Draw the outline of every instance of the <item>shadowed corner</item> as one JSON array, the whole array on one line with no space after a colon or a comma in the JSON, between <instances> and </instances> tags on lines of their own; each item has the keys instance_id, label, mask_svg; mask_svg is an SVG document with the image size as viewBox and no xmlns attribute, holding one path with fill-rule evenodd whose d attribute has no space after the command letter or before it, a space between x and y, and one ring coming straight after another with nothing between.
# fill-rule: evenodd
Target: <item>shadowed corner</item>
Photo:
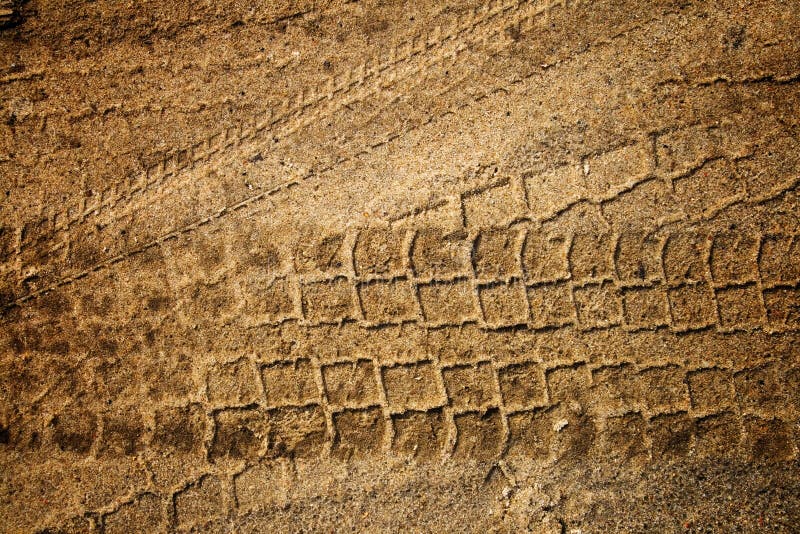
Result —
<instances>
[{"instance_id":1,"label":"shadowed corner","mask_svg":"<svg viewBox=\"0 0 800 534\"><path fill-rule=\"evenodd\" d=\"M16 26L22 23L22 17L20 11L20 7L24 0L0 0L0 30L2 30Z\"/></svg>"}]
</instances>

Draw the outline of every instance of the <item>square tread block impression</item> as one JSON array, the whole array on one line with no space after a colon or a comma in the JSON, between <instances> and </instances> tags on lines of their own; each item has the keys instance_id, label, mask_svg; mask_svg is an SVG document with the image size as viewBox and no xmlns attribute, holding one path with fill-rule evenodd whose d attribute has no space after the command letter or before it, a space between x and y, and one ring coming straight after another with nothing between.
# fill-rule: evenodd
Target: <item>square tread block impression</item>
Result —
<instances>
[{"instance_id":1,"label":"square tread block impression","mask_svg":"<svg viewBox=\"0 0 800 534\"><path fill-rule=\"evenodd\" d=\"M368 276L391 277L401 274L406 271L407 255L405 248L405 231L393 230L386 228L368 228L360 232L356 240L353 259L356 272L359 277Z\"/></svg>"},{"instance_id":2,"label":"square tread block impression","mask_svg":"<svg viewBox=\"0 0 800 534\"><path fill-rule=\"evenodd\" d=\"M386 424L383 412L380 408L352 409L333 414L333 423L336 433L336 437L333 450L333 455L344 458L363 457L376 453L382 449L385 434Z\"/></svg>"},{"instance_id":3,"label":"square tread block impression","mask_svg":"<svg viewBox=\"0 0 800 534\"><path fill-rule=\"evenodd\" d=\"M521 274L519 258L520 258L520 250L519 239L522 231L516 227L508 229L494 229L482 231L475 240L474 259L475 274L480 279L500 280Z\"/></svg>"},{"instance_id":4,"label":"square tread block impression","mask_svg":"<svg viewBox=\"0 0 800 534\"><path fill-rule=\"evenodd\" d=\"M414 239L411 256L414 272L419 278L434 278L468 274L472 270L471 263L471 245L466 231L449 232L443 229L429 228L419 232Z\"/></svg>"},{"instance_id":5,"label":"square tread block impression","mask_svg":"<svg viewBox=\"0 0 800 534\"><path fill-rule=\"evenodd\" d=\"M443 377L448 397L453 408L457 410L463 410L467 409L478 410L498 405L499 401L497 397L494 371L490 362L481 362L475 365L460 366L443 369Z\"/></svg>"},{"instance_id":6,"label":"square tread block impression","mask_svg":"<svg viewBox=\"0 0 800 534\"><path fill-rule=\"evenodd\" d=\"M307 283L302 286L302 303L306 319L315 322L337 322L354 317L353 293L352 284L346 278L340 277L327 281Z\"/></svg>"},{"instance_id":7,"label":"square tread block impression","mask_svg":"<svg viewBox=\"0 0 800 534\"><path fill-rule=\"evenodd\" d=\"M440 372L432 361L422 361L414 363L390 366L382 368L382 375L388 403L391 411L396 412L401 412L408 409L423 410L442 406L444 402Z\"/></svg>"},{"instance_id":8,"label":"square tread block impression","mask_svg":"<svg viewBox=\"0 0 800 534\"><path fill-rule=\"evenodd\" d=\"M436 282L419 285L419 296L423 314L427 322L434 324L449 324L454 325L476 320L478 316L478 310L472 283L468 280L457 280L449 282Z\"/></svg>"},{"instance_id":9,"label":"square tread block impression","mask_svg":"<svg viewBox=\"0 0 800 534\"><path fill-rule=\"evenodd\" d=\"M606 282L601 284L592 284L574 289L575 304L580 325L584 328L601 328L620 324L622 320L622 306L619 292L614 284Z\"/></svg>"},{"instance_id":10,"label":"square tread block impression","mask_svg":"<svg viewBox=\"0 0 800 534\"><path fill-rule=\"evenodd\" d=\"M543 370L538 364L530 362L508 365L498 370L498 379L503 403L508 411L525 410L545 405L547 401L547 389Z\"/></svg>"},{"instance_id":11,"label":"square tread block impression","mask_svg":"<svg viewBox=\"0 0 800 534\"><path fill-rule=\"evenodd\" d=\"M362 359L351 362L341 362L330 365L322 366L322 374L328 401L333 405L346 406L361 406L379 403L379 393L374 366L371 360Z\"/></svg>"},{"instance_id":12,"label":"square tread block impression","mask_svg":"<svg viewBox=\"0 0 800 534\"><path fill-rule=\"evenodd\" d=\"M448 431L441 408L428 411L407 411L401 414L397 414L392 417L394 429L393 449L402 454L412 456L420 460L434 459L442 453L446 443Z\"/></svg>"},{"instance_id":13,"label":"square tread block impression","mask_svg":"<svg viewBox=\"0 0 800 534\"><path fill-rule=\"evenodd\" d=\"M359 294L365 319L370 322L379 324L399 322L416 318L418 310L415 292L413 286L410 281L402 279L387 281L375 281L359 284Z\"/></svg>"},{"instance_id":14,"label":"square tread block impression","mask_svg":"<svg viewBox=\"0 0 800 534\"><path fill-rule=\"evenodd\" d=\"M634 288L623 290L623 303L625 322L628 326L636 328L656 328L670 323L667 294L663 287L656 286L651 288Z\"/></svg>"},{"instance_id":15,"label":"square tread block impression","mask_svg":"<svg viewBox=\"0 0 800 534\"><path fill-rule=\"evenodd\" d=\"M575 319L575 308L573 304L571 283L549 283L527 288L527 290L530 305L531 319L535 328L552 328L574 323Z\"/></svg>"},{"instance_id":16,"label":"square tread block impression","mask_svg":"<svg viewBox=\"0 0 800 534\"><path fill-rule=\"evenodd\" d=\"M485 320L489 325L508 326L528 323L528 306L525 288L521 281L513 281L509 283L497 283L479 287L479 296Z\"/></svg>"},{"instance_id":17,"label":"square tread block impression","mask_svg":"<svg viewBox=\"0 0 800 534\"><path fill-rule=\"evenodd\" d=\"M723 288L716 291L721 327L727 329L745 330L754 328L762 324L764 316L760 290L754 283L748 286Z\"/></svg>"},{"instance_id":18,"label":"square tread block impression","mask_svg":"<svg viewBox=\"0 0 800 534\"><path fill-rule=\"evenodd\" d=\"M682 330L701 329L716 323L716 313L713 290L705 283L684 285L668 290L669 302L671 309L671 314L676 329Z\"/></svg>"},{"instance_id":19,"label":"square tread block impression","mask_svg":"<svg viewBox=\"0 0 800 534\"><path fill-rule=\"evenodd\" d=\"M301 359L294 361L278 362L266 365L262 369L262 376L267 404L271 406L297 406L319 401L320 396L315 377L315 371L310 360L306 359Z\"/></svg>"}]
</instances>

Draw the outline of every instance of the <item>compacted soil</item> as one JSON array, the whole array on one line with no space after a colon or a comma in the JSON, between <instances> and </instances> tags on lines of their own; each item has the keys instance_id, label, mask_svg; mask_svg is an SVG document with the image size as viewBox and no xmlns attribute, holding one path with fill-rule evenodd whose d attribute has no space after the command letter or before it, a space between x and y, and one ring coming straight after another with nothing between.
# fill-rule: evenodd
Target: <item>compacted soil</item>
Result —
<instances>
[{"instance_id":1,"label":"compacted soil","mask_svg":"<svg viewBox=\"0 0 800 534\"><path fill-rule=\"evenodd\" d=\"M800 526L800 5L792 0L699 2L690 0L294 1L252 3L229 0L117 1L0 0L0 532L296 532L381 531L424 532L793 532Z\"/></svg>"}]
</instances>

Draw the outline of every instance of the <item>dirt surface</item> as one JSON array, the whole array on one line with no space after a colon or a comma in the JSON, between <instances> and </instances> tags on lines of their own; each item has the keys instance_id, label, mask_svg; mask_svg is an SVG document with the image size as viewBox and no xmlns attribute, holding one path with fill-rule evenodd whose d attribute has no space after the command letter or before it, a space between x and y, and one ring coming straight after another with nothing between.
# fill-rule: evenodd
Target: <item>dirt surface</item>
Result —
<instances>
[{"instance_id":1,"label":"dirt surface","mask_svg":"<svg viewBox=\"0 0 800 534\"><path fill-rule=\"evenodd\" d=\"M800 91L800 2L687 1L283 2L72 2L0 1L0 532L265 532L269 531L792 532L800 528Z\"/></svg>"}]
</instances>

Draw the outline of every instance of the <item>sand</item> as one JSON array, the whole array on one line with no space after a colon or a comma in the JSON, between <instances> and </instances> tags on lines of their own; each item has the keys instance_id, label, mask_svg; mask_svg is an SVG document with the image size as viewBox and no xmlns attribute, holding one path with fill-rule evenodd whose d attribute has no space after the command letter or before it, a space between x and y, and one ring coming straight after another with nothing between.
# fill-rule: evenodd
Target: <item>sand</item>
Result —
<instances>
[{"instance_id":1,"label":"sand","mask_svg":"<svg viewBox=\"0 0 800 534\"><path fill-rule=\"evenodd\" d=\"M800 92L800 4L792 2L554 1L436 2L278 2L252 7L236 2L16 2L0 2L0 478L0 532L320 531L489 532L792 532L800 522L798 452L800 401Z\"/></svg>"}]
</instances>

